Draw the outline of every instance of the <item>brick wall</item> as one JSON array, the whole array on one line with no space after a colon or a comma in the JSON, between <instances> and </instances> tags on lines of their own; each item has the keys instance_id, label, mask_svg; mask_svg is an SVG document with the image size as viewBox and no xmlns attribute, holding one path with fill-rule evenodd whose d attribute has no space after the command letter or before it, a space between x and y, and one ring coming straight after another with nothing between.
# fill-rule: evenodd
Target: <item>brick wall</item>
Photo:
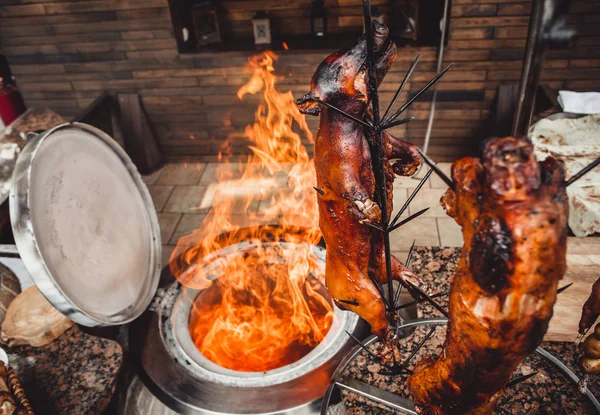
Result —
<instances>
[{"instance_id":1,"label":"brick wall","mask_svg":"<svg viewBox=\"0 0 600 415\"><path fill-rule=\"evenodd\" d=\"M169 158L214 155L229 133L240 130L253 119L257 98L250 97L241 102L234 95L247 78L242 67L252 52L231 52L190 55L178 55L172 32L167 0L0 0L0 42L29 106L49 106L67 117L76 114L88 105L104 90L116 92L135 91L141 95L161 143ZM509 0L453 0L450 37L444 61L457 63L440 84L440 94L430 148L431 155L438 160L451 160L466 153L478 140L478 130L488 116L498 85L518 83L529 16L530 2ZM580 90L600 90L600 1L572 0L570 23L576 25L580 36L573 48L548 52L542 79L553 87ZM328 51L287 51L281 53L275 70L285 78L280 84L280 89L291 89L296 97L307 92L310 76ZM395 64L382 87L382 102L387 103L415 55L421 52L421 62L408 87L408 91L415 91L435 74L436 48L401 48ZM395 130L395 134L421 144L425 133L429 106L428 102L416 102L408 114L417 120ZM359 4L358 0L327 0L328 7ZM353 20L335 15L338 26ZM309 124L316 132L317 119L312 117Z\"/></svg>"}]
</instances>

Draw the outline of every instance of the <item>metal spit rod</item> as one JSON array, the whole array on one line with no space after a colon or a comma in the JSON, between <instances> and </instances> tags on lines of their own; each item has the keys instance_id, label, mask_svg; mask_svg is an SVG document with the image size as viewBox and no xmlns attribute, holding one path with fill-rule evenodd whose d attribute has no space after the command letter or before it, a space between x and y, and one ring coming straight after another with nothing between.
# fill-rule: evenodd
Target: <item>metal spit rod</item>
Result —
<instances>
[{"instance_id":1,"label":"metal spit rod","mask_svg":"<svg viewBox=\"0 0 600 415\"><path fill-rule=\"evenodd\" d=\"M568 0L533 0L527 40L519 88L517 106L513 122L512 136L526 136L534 109L536 92L543 67L544 55L547 46L551 44L566 44L573 36L575 31L564 28L566 21L566 13L568 9Z\"/></svg>"}]
</instances>

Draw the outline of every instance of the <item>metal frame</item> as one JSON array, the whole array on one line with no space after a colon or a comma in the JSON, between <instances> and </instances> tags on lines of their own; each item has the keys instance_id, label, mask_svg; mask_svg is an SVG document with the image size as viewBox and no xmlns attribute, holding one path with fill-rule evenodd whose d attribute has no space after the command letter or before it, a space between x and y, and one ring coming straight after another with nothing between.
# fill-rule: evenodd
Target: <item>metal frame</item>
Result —
<instances>
[{"instance_id":1,"label":"metal frame","mask_svg":"<svg viewBox=\"0 0 600 415\"><path fill-rule=\"evenodd\" d=\"M412 415L417 415L414 404L411 400L402 397L395 394L354 379L346 380L341 377L342 373L355 358L360 354L364 347L367 347L377 340L377 336L371 336L361 344L356 346L348 353L335 372L330 385L323 399L321 409L321 415L326 415L333 392L337 388L349 390L363 397L391 408ZM536 354L546 359L573 381L576 387L580 380L578 376L572 371L559 359L542 348L538 347L534 350ZM424 318L410 321L399 325L399 329L415 328L415 327L432 325L434 326L447 324L447 318ZM595 396L588 388L585 394L599 414L600 412L600 403ZM530 378L533 375L526 375L511 381L507 387L513 386ZM424 344L425 342L421 341L406 360L409 361Z\"/></svg>"}]
</instances>

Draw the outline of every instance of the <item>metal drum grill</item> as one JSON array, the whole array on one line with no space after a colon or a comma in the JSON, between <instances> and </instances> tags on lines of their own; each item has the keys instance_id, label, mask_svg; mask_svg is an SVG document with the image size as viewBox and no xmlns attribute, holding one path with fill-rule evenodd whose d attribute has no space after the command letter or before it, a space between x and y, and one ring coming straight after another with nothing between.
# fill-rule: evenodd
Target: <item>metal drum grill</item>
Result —
<instances>
[{"instance_id":1,"label":"metal drum grill","mask_svg":"<svg viewBox=\"0 0 600 415\"><path fill-rule=\"evenodd\" d=\"M335 308L334 321L325 339L303 358L289 365L265 372L242 372L223 368L204 357L195 346L190 335L189 324L192 304L201 291L188 289L175 282L158 296L153 308L156 314L152 316L148 334L140 351L144 384L165 404L172 409L185 414L318 414L321 403L321 399L327 388L330 378L343 357L353 345L347 333L363 338L366 332L364 323L359 322L359 318L352 313ZM252 243L241 242L221 249L229 252L214 252L218 258L233 252L243 252L252 248ZM325 249L315 246L312 251L324 263Z\"/></svg>"}]
</instances>

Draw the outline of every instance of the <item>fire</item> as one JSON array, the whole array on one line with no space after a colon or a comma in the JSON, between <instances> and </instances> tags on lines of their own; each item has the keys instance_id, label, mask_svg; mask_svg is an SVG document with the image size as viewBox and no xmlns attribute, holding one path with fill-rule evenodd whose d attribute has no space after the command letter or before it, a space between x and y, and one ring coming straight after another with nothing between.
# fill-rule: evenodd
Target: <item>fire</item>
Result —
<instances>
[{"instance_id":1,"label":"fire","mask_svg":"<svg viewBox=\"0 0 600 415\"><path fill-rule=\"evenodd\" d=\"M205 198L212 196L213 207L199 228L191 234L180 239L170 261L171 270L185 288L201 290L195 301L190 321L190 333L196 345L205 357L226 368L250 372L271 370L292 363L305 355L324 339L333 321L333 307L324 290L324 263L316 257L313 248L321 238L318 222L314 166L302 142L303 135L311 143L313 138L304 117L297 109L291 91L283 93L275 89L278 78L274 73L275 53L268 51L251 58L246 68L251 78L238 92L238 98L243 99L248 94L262 93L262 100L256 111L254 124L247 126L243 135L231 135L219 156L220 161L233 160L227 156L233 146L245 139L252 152L244 162L221 164L217 170L218 184L208 189Z\"/></svg>"}]
</instances>

